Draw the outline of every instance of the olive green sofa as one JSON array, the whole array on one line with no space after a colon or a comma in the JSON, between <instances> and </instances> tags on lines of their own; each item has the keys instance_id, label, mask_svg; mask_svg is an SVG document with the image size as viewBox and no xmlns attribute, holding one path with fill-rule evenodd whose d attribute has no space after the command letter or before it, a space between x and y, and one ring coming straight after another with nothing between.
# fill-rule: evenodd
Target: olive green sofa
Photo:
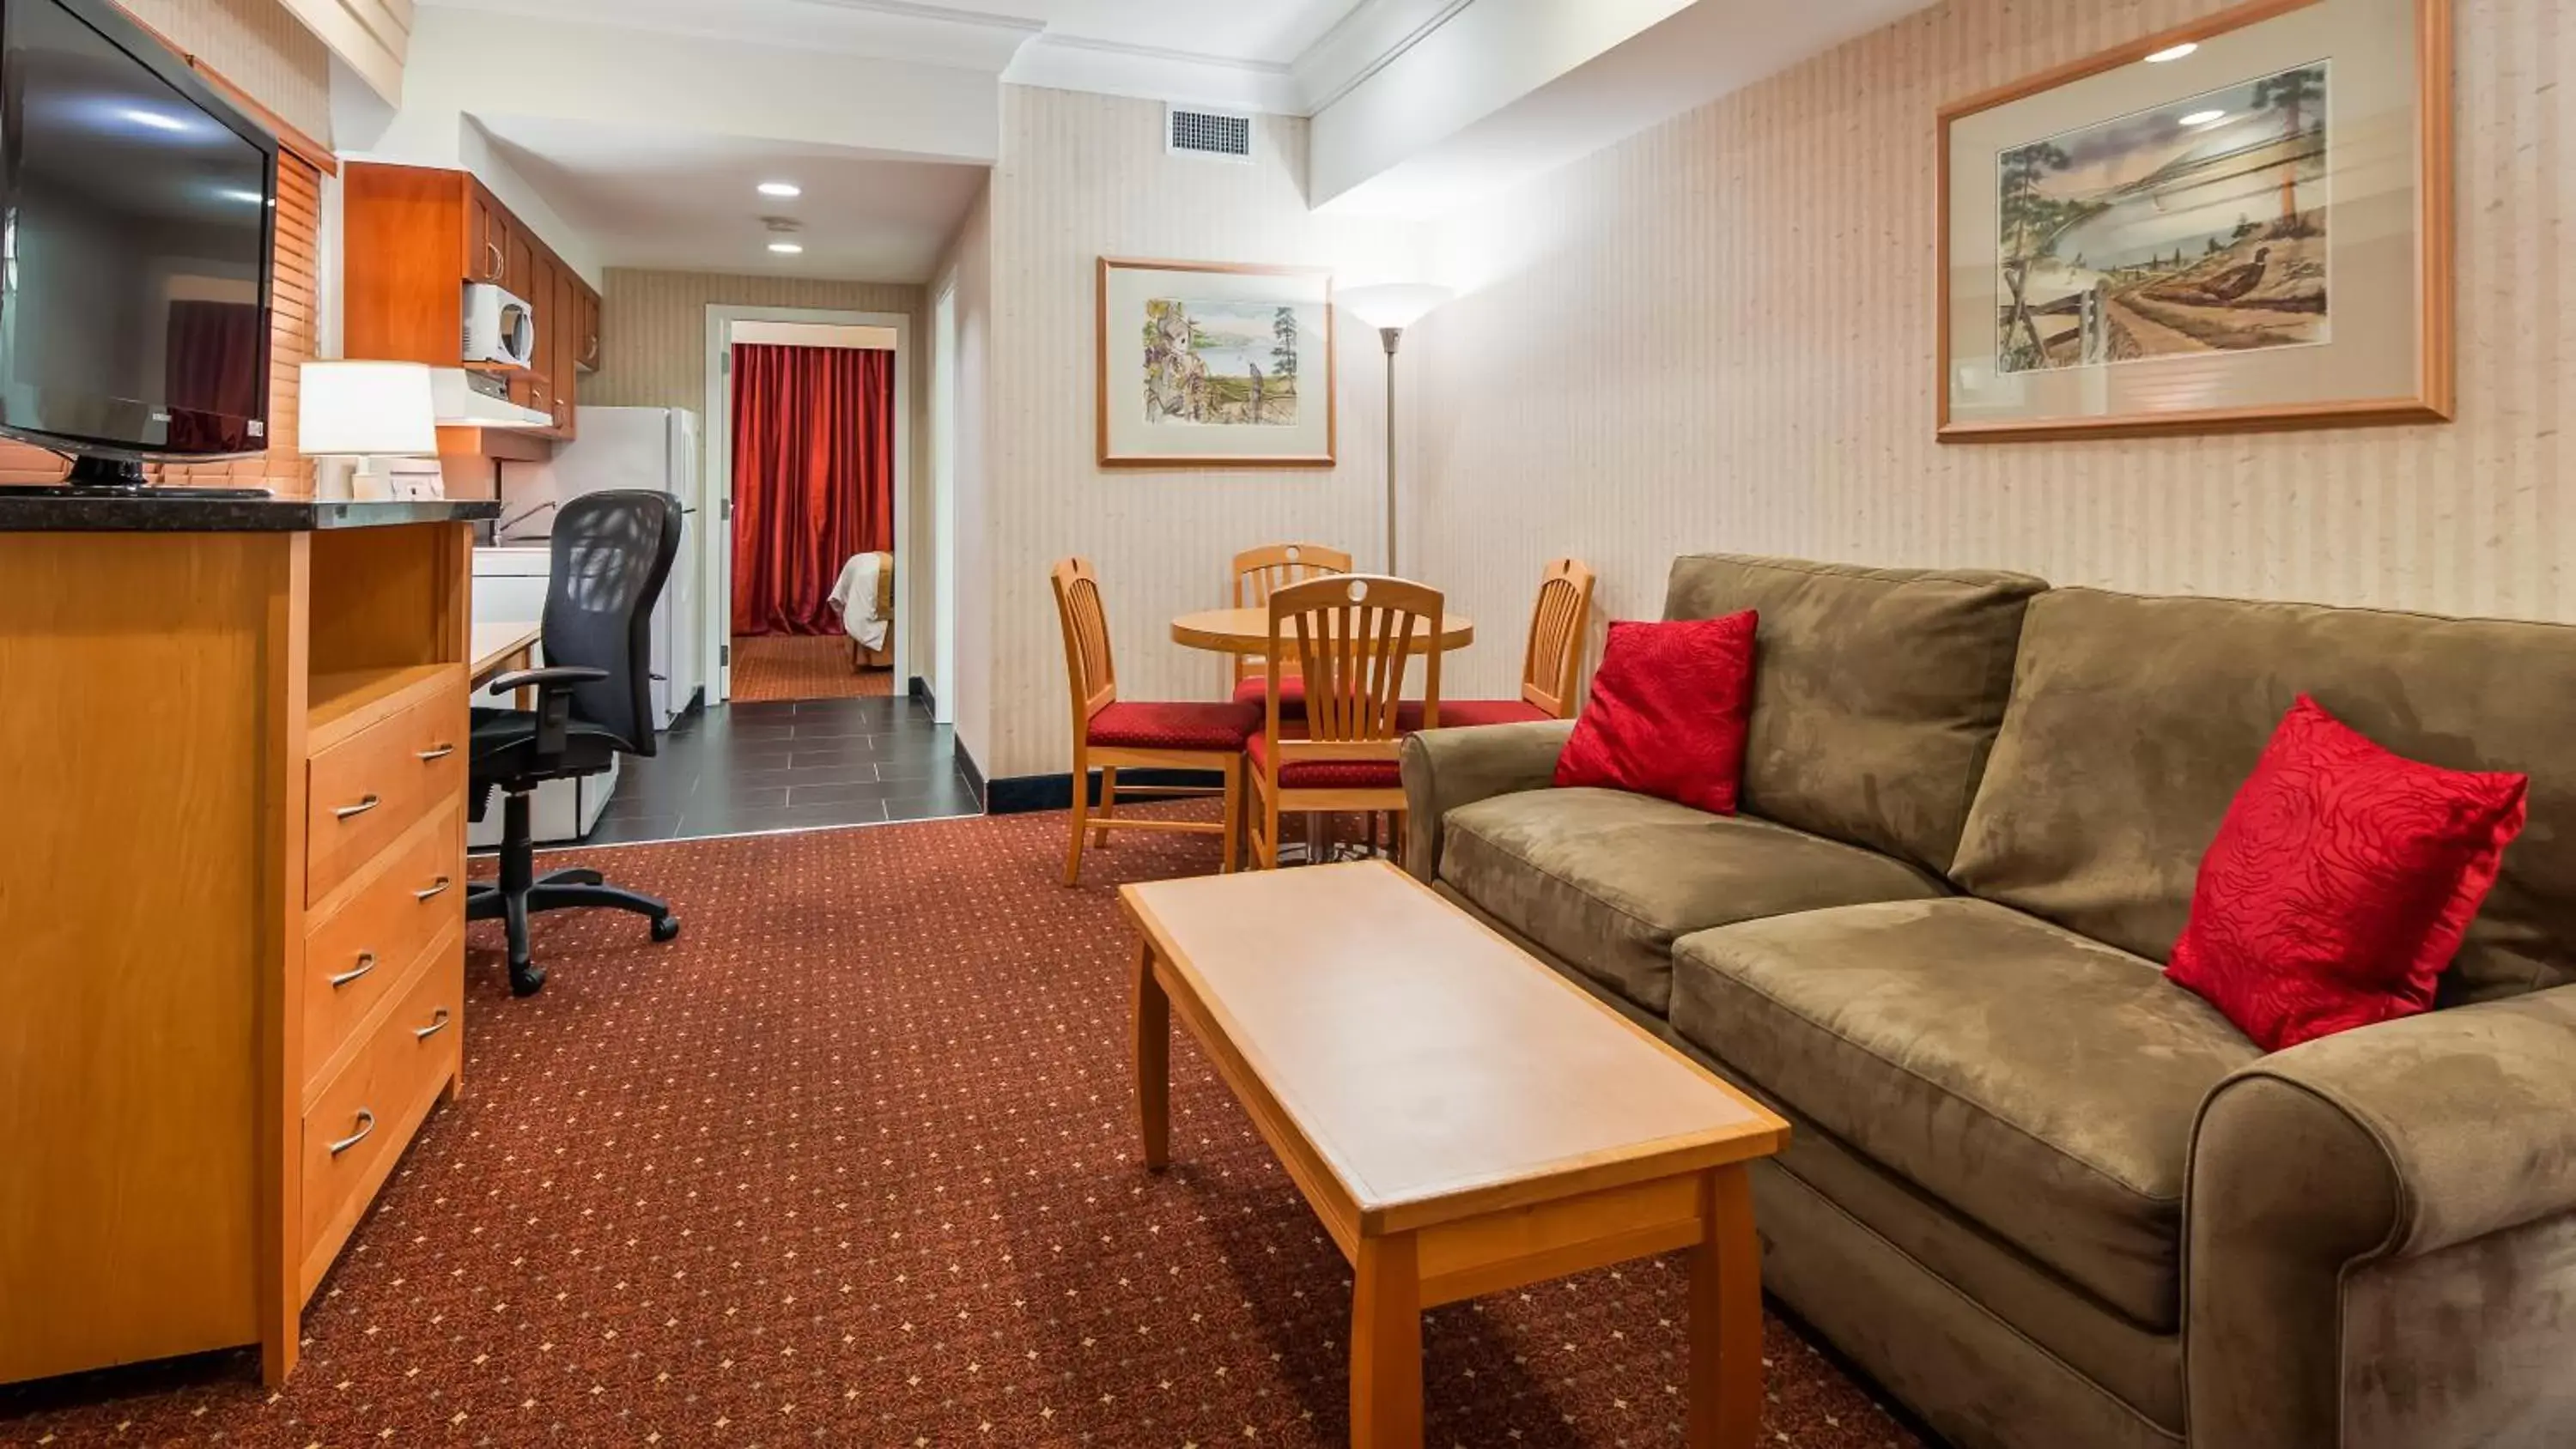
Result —
<instances>
[{"instance_id":1,"label":"olive green sofa","mask_svg":"<svg viewBox=\"0 0 2576 1449\"><path fill-rule=\"evenodd\" d=\"M1741 814L1729 818L1613 791L1550 788L1566 722L1424 732L1406 745L1407 866L1441 892L1792 1119L1791 1145L1756 1177L1767 1288L1962 1449L2576 1446L2576 951L2576 628L2226 600L2127 596L1998 573L1878 570L1712 555L1674 566L1668 617L1762 611ZM2529 821L2430 1012L2266 1055L2160 967L2186 919L2199 857L2282 714L2301 691L2396 752L2451 767L2529 772Z\"/></svg>"}]
</instances>

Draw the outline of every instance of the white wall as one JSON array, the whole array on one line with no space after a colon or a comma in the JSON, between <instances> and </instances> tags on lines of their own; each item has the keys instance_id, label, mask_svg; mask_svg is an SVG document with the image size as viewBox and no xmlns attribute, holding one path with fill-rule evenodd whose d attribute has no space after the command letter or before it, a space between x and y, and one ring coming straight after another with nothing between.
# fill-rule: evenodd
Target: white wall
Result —
<instances>
[{"instance_id":1,"label":"white wall","mask_svg":"<svg viewBox=\"0 0 2576 1449\"><path fill-rule=\"evenodd\" d=\"M927 292L933 297L953 286L956 311L956 378L955 477L958 530L955 547L954 727L957 744L990 779L994 762L994 615L992 438L993 428L993 192L989 186L970 212Z\"/></svg>"}]
</instances>

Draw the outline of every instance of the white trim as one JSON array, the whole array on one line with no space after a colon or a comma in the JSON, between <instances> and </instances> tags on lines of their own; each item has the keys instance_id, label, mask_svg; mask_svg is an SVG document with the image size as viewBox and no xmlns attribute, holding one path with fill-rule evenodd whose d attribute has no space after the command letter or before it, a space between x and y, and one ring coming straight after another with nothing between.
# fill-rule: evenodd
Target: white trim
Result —
<instances>
[{"instance_id":1,"label":"white trim","mask_svg":"<svg viewBox=\"0 0 2576 1449\"><path fill-rule=\"evenodd\" d=\"M730 332L734 322L794 322L887 328L896 332L894 417L895 485L893 552L896 556L898 612L894 629L894 691L899 698L909 690L911 610L903 603L909 570L919 565L907 548L915 469L911 450L910 373L916 345L909 314L715 304L707 305L706 377L707 383L704 476L707 515L719 525L705 528L704 576L709 582L707 617L708 704L730 700L730 664L720 664L731 637L731 568L732 416L729 380Z\"/></svg>"},{"instance_id":2,"label":"white trim","mask_svg":"<svg viewBox=\"0 0 2576 1449\"><path fill-rule=\"evenodd\" d=\"M933 723L955 725L957 686L956 562L958 521L956 503L958 340L956 282L953 276L937 292L931 303L933 338L931 346L932 541Z\"/></svg>"}]
</instances>

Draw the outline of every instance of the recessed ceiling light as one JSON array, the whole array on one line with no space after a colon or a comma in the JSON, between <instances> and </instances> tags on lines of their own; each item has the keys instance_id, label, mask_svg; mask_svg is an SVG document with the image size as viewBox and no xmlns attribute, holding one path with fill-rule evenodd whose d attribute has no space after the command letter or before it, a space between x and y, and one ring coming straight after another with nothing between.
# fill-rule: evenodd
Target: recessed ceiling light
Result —
<instances>
[{"instance_id":1,"label":"recessed ceiling light","mask_svg":"<svg viewBox=\"0 0 2576 1449\"><path fill-rule=\"evenodd\" d=\"M2144 57L2146 63L2164 63L2179 60L2196 52L2199 47L2196 42L2184 42L2152 53Z\"/></svg>"},{"instance_id":2,"label":"recessed ceiling light","mask_svg":"<svg viewBox=\"0 0 2576 1449\"><path fill-rule=\"evenodd\" d=\"M769 244L768 249L773 253L784 255L795 255L802 254L805 249L800 243L785 241L777 241Z\"/></svg>"},{"instance_id":3,"label":"recessed ceiling light","mask_svg":"<svg viewBox=\"0 0 2576 1449\"><path fill-rule=\"evenodd\" d=\"M795 198L801 196L802 188L794 183L779 181L759 183L758 190L762 195L779 198Z\"/></svg>"},{"instance_id":4,"label":"recessed ceiling light","mask_svg":"<svg viewBox=\"0 0 2576 1449\"><path fill-rule=\"evenodd\" d=\"M2214 124L2227 118L2227 113L2222 110L2211 109L2189 113L2179 118L2179 124L2188 127L2204 127Z\"/></svg>"}]
</instances>

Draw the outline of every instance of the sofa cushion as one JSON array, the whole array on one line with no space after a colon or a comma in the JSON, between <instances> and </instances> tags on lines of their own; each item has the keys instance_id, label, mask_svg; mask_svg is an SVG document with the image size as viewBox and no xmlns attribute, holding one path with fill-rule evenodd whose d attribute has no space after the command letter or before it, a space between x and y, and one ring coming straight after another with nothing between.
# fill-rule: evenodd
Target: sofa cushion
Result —
<instances>
[{"instance_id":1,"label":"sofa cushion","mask_svg":"<svg viewBox=\"0 0 2576 1449\"><path fill-rule=\"evenodd\" d=\"M1645 794L1719 814L1734 814L1739 798L1745 737L1755 666L1752 647L1759 619L1747 610L1712 620L1612 621L1585 703L1556 765L1553 783L1560 788L1595 787Z\"/></svg>"},{"instance_id":2,"label":"sofa cushion","mask_svg":"<svg viewBox=\"0 0 2576 1449\"><path fill-rule=\"evenodd\" d=\"M1445 819L1440 876L1472 904L1641 1007L1660 1015L1670 1002L1670 947L1675 938L1707 927L1777 914L1868 901L1921 898L1945 893L1938 879L1894 859L1751 818L1717 816L1651 797L1575 787L1497 796L1451 811Z\"/></svg>"},{"instance_id":3,"label":"sofa cushion","mask_svg":"<svg viewBox=\"0 0 2576 1449\"><path fill-rule=\"evenodd\" d=\"M1678 1034L1862 1153L2142 1325L2165 1332L2178 1327L2181 1203L2194 1116L2208 1090L2261 1052L2207 1003L2167 981L2155 964L1987 902L1952 899L1848 907L1740 924L1687 936L1675 947L1672 1024Z\"/></svg>"},{"instance_id":4,"label":"sofa cushion","mask_svg":"<svg viewBox=\"0 0 2576 1449\"><path fill-rule=\"evenodd\" d=\"M2164 961L2186 923L2200 860L2283 715L2301 692L2393 754L2450 769L2528 773L2528 825L2505 853L2499 877L2439 989L2442 1004L2499 998L2576 980L2576 754L2565 747L2576 726L2576 627L2219 599L2152 597L2065 588L2030 605L2011 703L1951 873L1969 893L2018 907L2148 958Z\"/></svg>"},{"instance_id":5,"label":"sofa cushion","mask_svg":"<svg viewBox=\"0 0 2576 1449\"><path fill-rule=\"evenodd\" d=\"M1670 575L1666 618L1710 618L1752 608L1760 614L1753 713L1749 725L1739 809L1812 833L1894 854L1936 871L1947 870L2007 697L2024 604L2048 586L2040 579L2009 573L1879 569L1729 555L1677 558Z\"/></svg>"}]
</instances>

